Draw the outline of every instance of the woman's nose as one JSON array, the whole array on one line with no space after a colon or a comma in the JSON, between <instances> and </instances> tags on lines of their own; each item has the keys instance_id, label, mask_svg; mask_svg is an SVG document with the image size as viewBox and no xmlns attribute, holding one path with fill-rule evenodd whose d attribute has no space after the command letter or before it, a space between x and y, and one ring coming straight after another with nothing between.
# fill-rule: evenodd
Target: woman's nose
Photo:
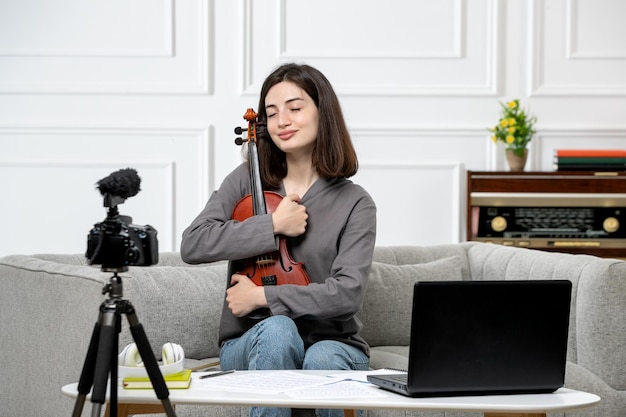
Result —
<instances>
[{"instance_id":1,"label":"woman's nose","mask_svg":"<svg viewBox=\"0 0 626 417\"><path fill-rule=\"evenodd\" d=\"M290 124L290 120L287 113L281 112L277 114L278 122L278 126L281 127L287 126Z\"/></svg>"}]
</instances>

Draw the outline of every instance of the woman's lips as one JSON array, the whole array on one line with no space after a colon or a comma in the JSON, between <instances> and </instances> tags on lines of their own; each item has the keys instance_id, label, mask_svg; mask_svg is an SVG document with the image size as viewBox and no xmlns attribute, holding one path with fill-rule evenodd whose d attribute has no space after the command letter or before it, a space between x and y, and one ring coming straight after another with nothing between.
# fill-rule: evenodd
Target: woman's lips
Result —
<instances>
[{"instance_id":1,"label":"woman's lips","mask_svg":"<svg viewBox=\"0 0 626 417\"><path fill-rule=\"evenodd\" d=\"M283 131L278 134L281 140L287 140L294 136L296 132L295 130L285 130L287 131Z\"/></svg>"}]
</instances>

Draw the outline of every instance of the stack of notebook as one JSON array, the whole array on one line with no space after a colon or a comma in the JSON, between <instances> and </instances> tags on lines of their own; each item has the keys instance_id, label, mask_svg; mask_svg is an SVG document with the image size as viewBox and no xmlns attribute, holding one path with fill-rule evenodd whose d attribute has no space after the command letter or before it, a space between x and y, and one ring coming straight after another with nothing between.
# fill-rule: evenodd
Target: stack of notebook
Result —
<instances>
[{"instance_id":1,"label":"stack of notebook","mask_svg":"<svg viewBox=\"0 0 626 417\"><path fill-rule=\"evenodd\" d=\"M622 171L626 170L626 150L618 149L556 149L554 155L554 167L556 171Z\"/></svg>"},{"instance_id":2,"label":"stack of notebook","mask_svg":"<svg viewBox=\"0 0 626 417\"><path fill-rule=\"evenodd\" d=\"M184 389L189 388L191 381L191 375L192 371L189 369L185 369L178 373L163 376L166 386L170 389ZM150 389L153 387L149 377L125 377L122 382L123 389Z\"/></svg>"}]
</instances>

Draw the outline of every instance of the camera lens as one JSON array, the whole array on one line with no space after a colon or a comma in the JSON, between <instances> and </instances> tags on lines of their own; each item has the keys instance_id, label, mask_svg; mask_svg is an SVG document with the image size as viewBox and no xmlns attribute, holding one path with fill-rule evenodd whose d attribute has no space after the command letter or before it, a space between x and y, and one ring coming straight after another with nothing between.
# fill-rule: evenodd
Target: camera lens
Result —
<instances>
[{"instance_id":1,"label":"camera lens","mask_svg":"<svg viewBox=\"0 0 626 417\"><path fill-rule=\"evenodd\" d=\"M139 259L140 255L139 250L135 247L131 247L126 250L125 257L127 262L132 265L133 264Z\"/></svg>"}]
</instances>

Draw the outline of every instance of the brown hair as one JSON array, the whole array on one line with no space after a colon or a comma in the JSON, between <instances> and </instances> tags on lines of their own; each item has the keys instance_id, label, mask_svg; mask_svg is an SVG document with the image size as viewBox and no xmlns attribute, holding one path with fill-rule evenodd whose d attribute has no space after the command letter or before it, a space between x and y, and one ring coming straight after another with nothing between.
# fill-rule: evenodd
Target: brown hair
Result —
<instances>
[{"instance_id":1,"label":"brown hair","mask_svg":"<svg viewBox=\"0 0 626 417\"><path fill-rule=\"evenodd\" d=\"M337 96L327 78L318 70L308 65L302 65L290 63L282 65L272 72L265 80L261 90L258 109L258 119L259 123L265 123L267 118L265 107L265 99L270 88L279 83L285 81L294 83L308 94L313 100L318 110L319 119L318 132L312 159L313 165L321 178L347 178L356 174L358 167L358 159L349 134ZM286 154L278 149L264 129L258 129L258 150L261 175L264 186L271 188L278 188L282 180L287 175Z\"/></svg>"}]
</instances>

